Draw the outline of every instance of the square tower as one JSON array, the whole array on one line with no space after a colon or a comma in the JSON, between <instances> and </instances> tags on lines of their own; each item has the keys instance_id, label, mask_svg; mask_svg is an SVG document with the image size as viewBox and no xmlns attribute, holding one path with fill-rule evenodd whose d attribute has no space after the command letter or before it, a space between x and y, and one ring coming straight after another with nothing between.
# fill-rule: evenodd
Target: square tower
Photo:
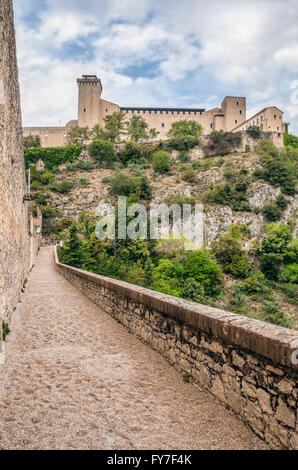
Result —
<instances>
[{"instance_id":1,"label":"square tower","mask_svg":"<svg viewBox=\"0 0 298 470\"><path fill-rule=\"evenodd\" d=\"M236 97L228 96L224 98L224 99L221 105L222 112L224 115L224 131L230 131L239 125L246 121L246 97Z\"/></svg>"},{"instance_id":2,"label":"square tower","mask_svg":"<svg viewBox=\"0 0 298 470\"><path fill-rule=\"evenodd\" d=\"M78 126L83 127L87 126L91 129L100 122L100 100L102 92L102 87L101 80L95 75L83 75L82 78L77 79L78 87Z\"/></svg>"}]
</instances>

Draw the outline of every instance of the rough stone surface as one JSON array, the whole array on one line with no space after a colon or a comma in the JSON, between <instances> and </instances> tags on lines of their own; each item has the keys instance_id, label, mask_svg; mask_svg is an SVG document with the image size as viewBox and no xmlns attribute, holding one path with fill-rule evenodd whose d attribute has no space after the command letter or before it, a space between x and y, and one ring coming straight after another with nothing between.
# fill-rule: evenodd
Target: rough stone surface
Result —
<instances>
[{"instance_id":1,"label":"rough stone surface","mask_svg":"<svg viewBox=\"0 0 298 470\"><path fill-rule=\"evenodd\" d=\"M11 0L0 0L0 326L3 319L8 322L18 301L22 284L28 273L32 259L30 255L30 248L35 249L36 245L32 237L35 232L30 216L28 202L22 202L26 191L23 146L18 75L16 59L15 38L12 4ZM2 332L0 328L0 340L2 337Z\"/></svg>"},{"instance_id":2,"label":"rough stone surface","mask_svg":"<svg viewBox=\"0 0 298 470\"><path fill-rule=\"evenodd\" d=\"M258 438L249 428L230 413L210 395L201 390L193 383L184 383L181 372L170 366L163 357L128 332L108 314L96 305L55 271L52 252L49 248L42 248L35 267L30 276L22 302L13 316L12 332L7 341L5 365L0 367L0 448L7 449L233 449L268 449L266 443ZM134 308L139 309L138 318L142 318L146 310L134 303ZM117 306L125 308L125 300L118 298ZM142 319L139 324L139 332L144 331Z\"/></svg>"},{"instance_id":3,"label":"rough stone surface","mask_svg":"<svg viewBox=\"0 0 298 470\"><path fill-rule=\"evenodd\" d=\"M59 264L56 259L58 271L79 290L133 333L161 354L180 372L187 372L194 382L213 395L233 411L253 429L256 434L266 441L271 448L293 448L297 435L295 411L298 403L296 391L287 384L295 384L297 380L297 367L290 364L291 343L298 336L296 332L222 311L179 299L125 283L89 273Z\"/></svg>"}]
</instances>

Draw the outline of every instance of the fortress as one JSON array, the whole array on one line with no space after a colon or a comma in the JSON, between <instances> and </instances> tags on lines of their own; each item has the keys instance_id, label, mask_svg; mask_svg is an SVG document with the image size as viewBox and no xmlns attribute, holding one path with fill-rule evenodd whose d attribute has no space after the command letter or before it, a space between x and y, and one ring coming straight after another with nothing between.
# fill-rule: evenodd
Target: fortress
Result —
<instances>
[{"instance_id":1,"label":"fortress","mask_svg":"<svg viewBox=\"0 0 298 470\"><path fill-rule=\"evenodd\" d=\"M285 130L282 111L274 106L265 108L250 118L246 119L246 97L226 96L220 106L207 110L200 108L143 107L122 107L117 104L101 99L103 89L101 81L96 75L84 75L77 80L78 86L78 119L69 121L64 127L24 127L24 136L33 135L39 135L43 147L59 147L67 144L67 134L70 128L76 126L93 128L97 123L103 128L105 116L121 111L125 112L128 119L135 115L140 115L148 124L149 128L155 128L159 133L159 138L165 138L173 122L181 120L193 120L202 125L204 134L208 134L214 130L233 131L245 131L249 125L257 125L265 132L275 132L275 141L282 140L282 135Z\"/></svg>"}]
</instances>

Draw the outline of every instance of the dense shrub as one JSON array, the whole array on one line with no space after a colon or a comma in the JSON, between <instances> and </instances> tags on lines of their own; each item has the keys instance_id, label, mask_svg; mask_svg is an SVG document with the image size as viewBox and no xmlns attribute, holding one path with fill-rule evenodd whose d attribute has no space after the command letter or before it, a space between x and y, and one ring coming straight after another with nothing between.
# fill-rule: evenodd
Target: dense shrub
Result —
<instances>
[{"instance_id":1,"label":"dense shrub","mask_svg":"<svg viewBox=\"0 0 298 470\"><path fill-rule=\"evenodd\" d=\"M298 263L294 263L286 266L281 276L281 279L286 282L294 283L298 283Z\"/></svg>"},{"instance_id":2,"label":"dense shrub","mask_svg":"<svg viewBox=\"0 0 298 470\"><path fill-rule=\"evenodd\" d=\"M189 183L194 184L198 183L198 181L199 181L195 171L192 169L187 169L182 172L181 175L182 180L183 180Z\"/></svg>"},{"instance_id":3,"label":"dense shrub","mask_svg":"<svg viewBox=\"0 0 298 470\"><path fill-rule=\"evenodd\" d=\"M250 125L247 129L246 132L249 136L256 140L262 137L262 131L259 126L254 125Z\"/></svg>"},{"instance_id":4,"label":"dense shrub","mask_svg":"<svg viewBox=\"0 0 298 470\"><path fill-rule=\"evenodd\" d=\"M39 159L43 161L47 169L51 170L55 167L68 162L73 162L78 159L82 149L79 145L75 147L70 147L48 148L43 148L25 149L24 153L26 168L30 164L36 163Z\"/></svg>"},{"instance_id":5,"label":"dense shrub","mask_svg":"<svg viewBox=\"0 0 298 470\"><path fill-rule=\"evenodd\" d=\"M157 173L166 173L170 171L171 167L171 163L172 163L170 154L168 152L164 151L161 150L153 154L152 165L153 170Z\"/></svg>"},{"instance_id":6,"label":"dense shrub","mask_svg":"<svg viewBox=\"0 0 298 470\"><path fill-rule=\"evenodd\" d=\"M113 162L116 160L114 143L110 141L104 140L93 140L90 144L88 148L91 156L98 161L105 167L110 167Z\"/></svg>"},{"instance_id":7,"label":"dense shrub","mask_svg":"<svg viewBox=\"0 0 298 470\"><path fill-rule=\"evenodd\" d=\"M274 145L270 152L272 153L263 155L261 158L262 169L257 169L254 173L254 177L264 180L275 187L281 186L281 190L284 194L291 195L295 194L296 190L296 170L294 164L295 162L292 161L287 153L283 151L278 152ZM271 143L273 145L271 141L267 141ZM265 141L260 141L263 142L267 143Z\"/></svg>"},{"instance_id":8,"label":"dense shrub","mask_svg":"<svg viewBox=\"0 0 298 470\"><path fill-rule=\"evenodd\" d=\"M215 293L218 289L223 280L221 267L211 258L207 251L203 250L193 251L189 253L185 266L185 277L194 279L201 284L204 288L206 293L209 294Z\"/></svg>"},{"instance_id":9,"label":"dense shrub","mask_svg":"<svg viewBox=\"0 0 298 470\"><path fill-rule=\"evenodd\" d=\"M203 194L203 201L207 203L213 203L223 205L228 205L235 211L252 211L248 201L246 193L249 185L249 181L245 176L241 176L238 174L235 178L233 175L233 179L230 183L222 184L218 185L209 191Z\"/></svg>"},{"instance_id":10,"label":"dense shrub","mask_svg":"<svg viewBox=\"0 0 298 470\"><path fill-rule=\"evenodd\" d=\"M171 125L171 128L167 135L170 137L179 137L190 136L198 138L203 133L203 129L202 126L195 121L191 120L183 120L175 122Z\"/></svg>"},{"instance_id":11,"label":"dense shrub","mask_svg":"<svg viewBox=\"0 0 298 470\"><path fill-rule=\"evenodd\" d=\"M230 132L218 131L214 131L209 135L208 142L205 148L205 155L208 156L225 155L231 152L233 148L234 148L240 145L242 141L242 136L241 132Z\"/></svg>"},{"instance_id":12,"label":"dense shrub","mask_svg":"<svg viewBox=\"0 0 298 470\"><path fill-rule=\"evenodd\" d=\"M168 195L164 200L164 203L170 206L173 204L177 204L182 208L184 204L189 204L191 205L195 203L195 198L193 197L180 194L174 195L175 194L170 194L172 195Z\"/></svg>"},{"instance_id":13,"label":"dense shrub","mask_svg":"<svg viewBox=\"0 0 298 470\"><path fill-rule=\"evenodd\" d=\"M64 194L70 193L74 186L74 182L71 180L65 180L63 181L56 181L51 184L50 189L56 192L58 192Z\"/></svg>"},{"instance_id":14,"label":"dense shrub","mask_svg":"<svg viewBox=\"0 0 298 470\"><path fill-rule=\"evenodd\" d=\"M284 224L279 225L272 223L265 228L269 236L263 238L262 243L257 248L256 253L259 259L262 272L264 273L267 278L274 280L278 280L281 272L281 267L283 263L290 264L296 251L292 249L290 245L291 238L291 231L288 225Z\"/></svg>"},{"instance_id":15,"label":"dense shrub","mask_svg":"<svg viewBox=\"0 0 298 470\"><path fill-rule=\"evenodd\" d=\"M244 280L243 285L243 290L249 294L262 294L268 291L268 288L266 284L266 280L264 274L257 270L255 270L250 273L250 275Z\"/></svg>"},{"instance_id":16,"label":"dense shrub","mask_svg":"<svg viewBox=\"0 0 298 470\"><path fill-rule=\"evenodd\" d=\"M186 151L190 150L195 147L199 144L198 139L198 138L193 136L185 135L186 136L173 137L167 141L166 146L169 148L180 151Z\"/></svg>"},{"instance_id":17,"label":"dense shrub","mask_svg":"<svg viewBox=\"0 0 298 470\"><path fill-rule=\"evenodd\" d=\"M213 252L218 263L222 265L224 272L232 275L235 277L243 278L247 277L251 269L248 258L242 251L239 241L234 238L232 238L230 234L225 234L227 235L220 236L218 241L213 244Z\"/></svg>"},{"instance_id":18,"label":"dense shrub","mask_svg":"<svg viewBox=\"0 0 298 470\"><path fill-rule=\"evenodd\" d=\"M198 282L193 278L189 278L185 280L183 289L181 295L184 299L200 303L206 301L205 290L202 284Z\"/></svg>"},{"instance_id":19,"label":"dense shrub","mask_svg":"<svg viewBox=\"0 0 298 470\"><path fill-rule=\"evenodd\" d=\"M298 137L292 134L287 134L289 133L285 132L283 137L284 141L284 145L287 146L291 146L297 148L298 148Z\"/></svg>"},{"instance_id":20,"label":"dense shrub","mask_svg":"<svg viewBox=\"0 0 298 470\"><path fill-rule=\"evenodd\" d=\"M24 137L24 148L27 149L36 148L41 147L41 141L39 136L37 135L30 135Z\"/></svg>"},{"instance_id":21,"label":"dense shrub","mask_svg":"<svg viewBox=\"0 0 298 470\"><path fill-rule=\"evenodd\" d=\"M141 199L151 199L151 189L149 181L146 177L130 177L122 173L120 173L110 180L111 189L110 190L113 195L131 196L136 200Z\"/></svg>"}]
</instances>

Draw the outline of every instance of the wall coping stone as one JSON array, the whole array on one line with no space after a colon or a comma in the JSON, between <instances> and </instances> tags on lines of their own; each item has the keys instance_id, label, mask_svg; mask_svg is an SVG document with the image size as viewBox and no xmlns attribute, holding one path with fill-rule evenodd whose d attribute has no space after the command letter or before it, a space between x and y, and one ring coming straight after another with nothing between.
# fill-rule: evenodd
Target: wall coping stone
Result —
<instances>
[{"instance_id":1,"label":"wall coping stone","mask_svg":"<svg viewBox=\"0 0 298 470\"><path fill-rule=\"evenodd\" d=\"M292 352L298 348L298 332L282 327L215 308L182 299L118 280L85 271L59 263L56 246L54 252L56 268L60 267L71 272L87 281L92 282L100 286L111 290L135 302L140 303L149 308L160 312L174 319L188 324L206 333L222 340L226 343L235 345L265 357L281 365L298 371L298 366L291 362Z\"/></svg>"}]
</instances>

